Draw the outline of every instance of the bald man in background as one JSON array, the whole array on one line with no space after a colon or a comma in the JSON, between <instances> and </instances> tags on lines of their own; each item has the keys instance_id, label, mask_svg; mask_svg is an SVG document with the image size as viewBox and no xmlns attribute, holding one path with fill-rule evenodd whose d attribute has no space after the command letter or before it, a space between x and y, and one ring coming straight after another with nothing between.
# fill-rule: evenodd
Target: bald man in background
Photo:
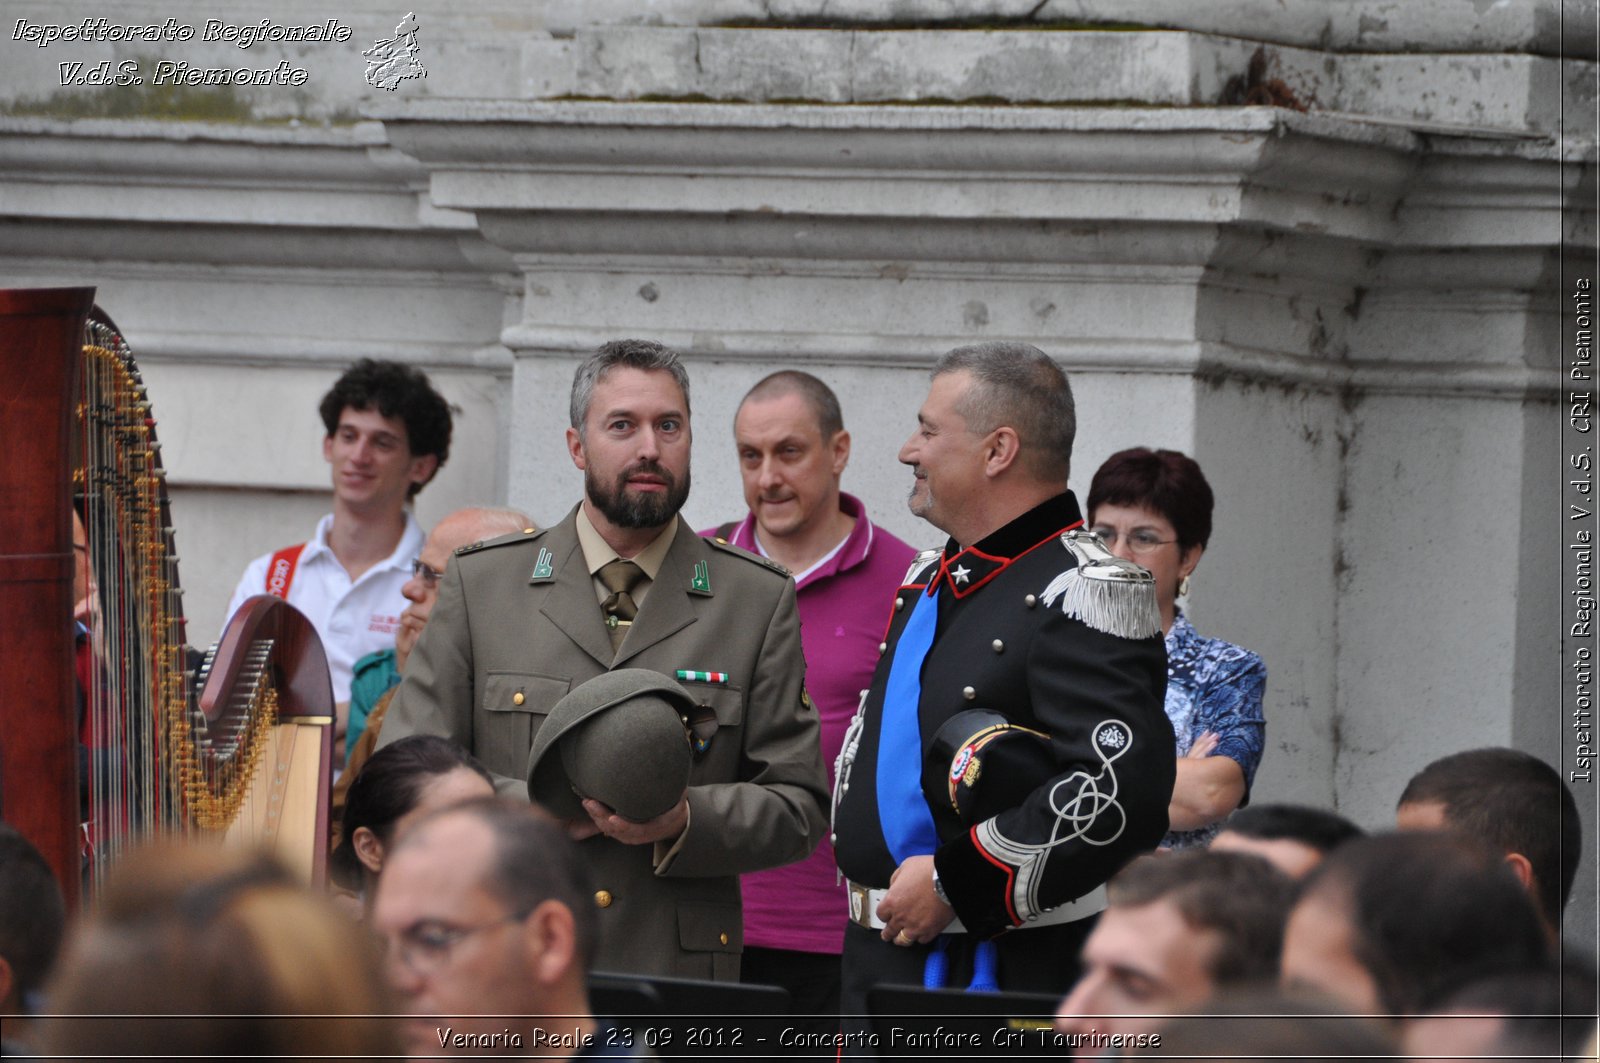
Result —
<instances>
[{"instance_id":1,"label":"bald man in background","mask_svg":"<svg viewBox=\"0 0 1600 1063\"><path fill-rule=\"evenodd\" d=\"M351 714L347 763L333 787L331 818L336 835L346 794L353 779L375 748L379 729L410 654L427 622L438 596L439 581L453 553L463 546L509 534L533 531L536 527L527 515L511 508L469 507L452 512L440 520L429 535L413 565L413 574L401 589L410 604L402 611L394 648L368 655L356 663L352 685Z\"/></svg>"}]
</instances>

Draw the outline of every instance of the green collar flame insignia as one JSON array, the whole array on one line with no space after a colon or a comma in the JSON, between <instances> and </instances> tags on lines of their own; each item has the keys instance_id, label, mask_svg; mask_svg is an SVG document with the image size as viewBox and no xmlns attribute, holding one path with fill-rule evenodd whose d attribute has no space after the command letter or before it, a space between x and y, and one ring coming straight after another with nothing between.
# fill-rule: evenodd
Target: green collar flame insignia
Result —
<instances>
[{"instance_id":1,"label":"green collar flame insignia","mask_svg":"<svg viewBox=\"0 0 1600 1063\"><path fill-rule=\"evenodd\" d=\"M553 579L553 556L548 549L541 547L530 580Z\"/></svg>"},{"instance_id":2,"label":"green collar flame insignia","mask_svg":"<svg viewBox=\"0 0 1600 1063\"><path fill-rule=\"evenodd\" d=\"M690 587L691 591L707 594L713 593L709 577L709 567L706 561L702 560L695 563Z\"/></svg>"}]
</instances>

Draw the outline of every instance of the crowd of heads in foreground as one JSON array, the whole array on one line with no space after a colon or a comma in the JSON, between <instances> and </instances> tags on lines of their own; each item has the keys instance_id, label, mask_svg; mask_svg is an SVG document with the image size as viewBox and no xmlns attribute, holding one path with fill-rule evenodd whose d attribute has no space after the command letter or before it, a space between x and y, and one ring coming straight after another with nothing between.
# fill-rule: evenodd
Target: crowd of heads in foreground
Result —
<instances>
[{"instance_id":1,"label":"crowd of heads in foreground","mask_svg":"<svg viewBox=\"0 0 1600 1063\"><path fill-rule=\"evenodd\" d=\"M365 909L355 918L263 856L210 845L168 843L136 852L117 867L90 912L68 924L50 869L20 834L0 826L0 968L6 975L7 1040L62 1058L122 1054L397 1056L504 1050L562 1036L578 1047L632 1037L591 1012L586 986L596 938L591 882L558 823L526 802L492 796L480 767L433 739L415 737L385 751L373 762L410 807L384 806L387 825L353 850L383 853L375 866L359 855L343 863L345 881L365 884ZM1592 1038L1596 985L1591 956L1557 936L1578 848L1562 835L1577 813L1554 770L1523 753L1487 748L1443 758L1415 776L1398 804L1397 830L1368 834L1332 811L1267 804L1236 812L1209 848L1140 856L1110 881L1109 905L1085 944L1079 983L1063 988L1054 1041L1079 1055L1333 1058L1389 1055L1445 1059L1576 1056Z\"/></svg>"}]
</instances>

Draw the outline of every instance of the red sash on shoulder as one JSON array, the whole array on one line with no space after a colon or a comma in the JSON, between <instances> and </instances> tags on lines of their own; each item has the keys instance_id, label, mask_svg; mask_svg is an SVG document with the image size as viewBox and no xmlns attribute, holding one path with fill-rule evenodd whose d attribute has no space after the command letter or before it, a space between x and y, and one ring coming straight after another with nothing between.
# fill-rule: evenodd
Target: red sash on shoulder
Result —
<instances>
[{"instance_id":1,"label":"red sash on shoulder","mask_svg":"<svg viewBox=\"0 0 1600 1063\"><path fill-rule=\"evenodd\" d=\"M265 593L280 599L286 599L296 571L301 554L307 544L303 543L284 548L274 553L270 560L265 577Z\"/></svg>"}]
</instances>

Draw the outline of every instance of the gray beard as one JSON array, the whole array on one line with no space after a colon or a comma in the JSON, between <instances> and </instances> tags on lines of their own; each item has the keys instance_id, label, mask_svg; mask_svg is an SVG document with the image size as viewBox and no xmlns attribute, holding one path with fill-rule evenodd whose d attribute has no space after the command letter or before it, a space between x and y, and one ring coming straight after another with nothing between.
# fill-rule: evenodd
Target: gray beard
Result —
<instances>
[{"instance_id":1,"label":"gray beard","mask_svg":"<svg viewBox=\"0 0 1600 1063\"><path fill-rule=\"evenodd\" d=\"M925 488L921 501L917 499L918 482L914 481L907 497L908 509L917 517L927 520L929 514L933 509L933 499L931 488L927 488L925 480L921 482Z\"/></svg>"}]
</instances>

